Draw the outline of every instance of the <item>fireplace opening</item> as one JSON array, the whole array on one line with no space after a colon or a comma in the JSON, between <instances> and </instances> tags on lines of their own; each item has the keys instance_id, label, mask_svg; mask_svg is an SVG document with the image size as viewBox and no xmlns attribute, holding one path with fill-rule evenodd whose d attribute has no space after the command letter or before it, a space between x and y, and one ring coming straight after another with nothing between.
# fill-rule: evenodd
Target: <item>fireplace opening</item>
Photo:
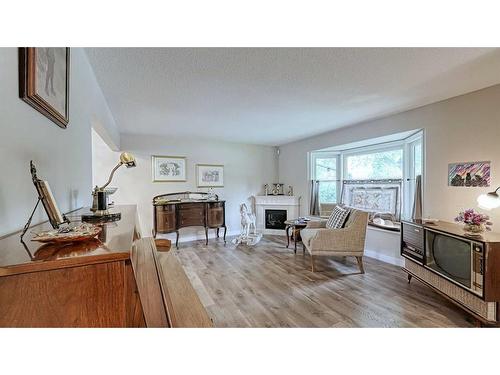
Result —
<instances>
[{"instance_id":1,"label":"fireplace opening","mask_svg":"<svg viewBox=\"0 0 500 375\"><path fill-rule=\"evenodd\" d=\"M287 210L272 210L266 209L265 212L265 228L268 229L285 229L285 222L287 219Z\"/></svg>"}]
</instances>

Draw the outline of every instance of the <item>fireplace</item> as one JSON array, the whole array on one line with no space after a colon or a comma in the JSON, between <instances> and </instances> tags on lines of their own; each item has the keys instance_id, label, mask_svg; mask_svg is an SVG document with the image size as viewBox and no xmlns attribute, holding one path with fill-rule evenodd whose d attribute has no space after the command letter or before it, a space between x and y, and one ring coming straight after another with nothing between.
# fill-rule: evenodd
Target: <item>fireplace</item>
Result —
<instances>
[{"instance_id":1,"label":"fireplace","mask_svg":"<svg viewBox=\"0 0 500 375\"><path fill-rule=\"evenodd\" d=\"M268 229L285 230L285 223L284 223L287 219L287 210L279 209L265 209L265 228Z\"/></svg>"},{"instance_id":2,"label":"fireplace","mask_svg":"<svg viewBox=\"0 0 500 375\"><path fill-rule=\"evenodd\" d=\"M274 216L274 211L278 211L282 215L279 219L281 223L286 220L291 220L300 216L300 196L289 196L285 195L279 196L269 195L267 196L255 196L256 227L258 231L264 234L281 235L285 235L284 226L283 224L276 226L280 229L272 229L277 220ZM266 220L269 218L267 212L273 213L271 220Z\"/></svg>"}]
</instances>

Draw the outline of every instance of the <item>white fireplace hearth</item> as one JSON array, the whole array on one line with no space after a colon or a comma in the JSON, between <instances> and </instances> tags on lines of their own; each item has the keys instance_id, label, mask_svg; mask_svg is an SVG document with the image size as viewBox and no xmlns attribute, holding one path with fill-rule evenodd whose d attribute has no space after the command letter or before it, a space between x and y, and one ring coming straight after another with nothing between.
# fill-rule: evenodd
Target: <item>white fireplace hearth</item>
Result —
<instances>
[{"instance_id":1,"label":"white fireplace hearth","mask_svg":"<svg viewBox=\"0 0 500 375\"><path fill-rule=\"evenodd\" d=\"M265 196L254 196L256 219L256 226L258 231L264 234L272 234L285 235L284 228L276 229L275 228L278 224L274 219L280 221L283 217L287 220L295 219L300 216L300 196L272 195ZM268 222L266 224L266 209L267 211ZM286 217L280 213L286 213ZM271 216L272 220L268 220Z\"/></svg>"}]
</instances>

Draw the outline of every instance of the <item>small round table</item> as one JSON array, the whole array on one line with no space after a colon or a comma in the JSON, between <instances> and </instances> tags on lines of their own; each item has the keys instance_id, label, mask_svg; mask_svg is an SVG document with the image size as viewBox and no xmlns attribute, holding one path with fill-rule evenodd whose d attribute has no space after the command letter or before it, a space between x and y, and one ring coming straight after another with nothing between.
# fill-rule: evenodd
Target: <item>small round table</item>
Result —
<instances>
[{"instance_id":1,"label":"small round table","mask_svg":"<svg viewBox=\"0 0 500 375\"><path fill-rule=\"evenodd\" d=\"M296 220L287 220L283 223L286 225L285 228L287 240L287 244L286 248L288 248L290 244L290 229L292 229L292 236L294 243L294 253L296 253L297 249L297 241L301 241L300 234L300 230L305 228L307 226L307 222L305 221L301 221L294 219Z\"/></svg>"}]
</instances>

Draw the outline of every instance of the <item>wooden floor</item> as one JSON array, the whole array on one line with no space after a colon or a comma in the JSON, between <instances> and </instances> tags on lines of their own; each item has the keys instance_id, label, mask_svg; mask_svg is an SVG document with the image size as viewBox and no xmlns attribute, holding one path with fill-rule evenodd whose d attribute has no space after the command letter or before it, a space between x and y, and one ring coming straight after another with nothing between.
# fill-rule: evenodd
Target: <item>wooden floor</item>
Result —
<instances>
[{"instance_id":1,"label":"wooden floor","mask_svg":"<svg viewBox=\"0 0 500 375\"><path fill-rule=\"evenodd\" d=\"M317 273L310 272L310 255L303 255L301 246L295 256L292 249L285 249L285 236L267 236L256 246L234 245L229 242L225 246L222 240L211 240L207 247L203 241L181 243L179 250L174 250L216 327L472 327L473 323L467 315L448 301L415 280L408 284L406 274L398 267L365 256L365 274L360 274L354 258L317 258Z\"/></svg>"}]
</instances>

